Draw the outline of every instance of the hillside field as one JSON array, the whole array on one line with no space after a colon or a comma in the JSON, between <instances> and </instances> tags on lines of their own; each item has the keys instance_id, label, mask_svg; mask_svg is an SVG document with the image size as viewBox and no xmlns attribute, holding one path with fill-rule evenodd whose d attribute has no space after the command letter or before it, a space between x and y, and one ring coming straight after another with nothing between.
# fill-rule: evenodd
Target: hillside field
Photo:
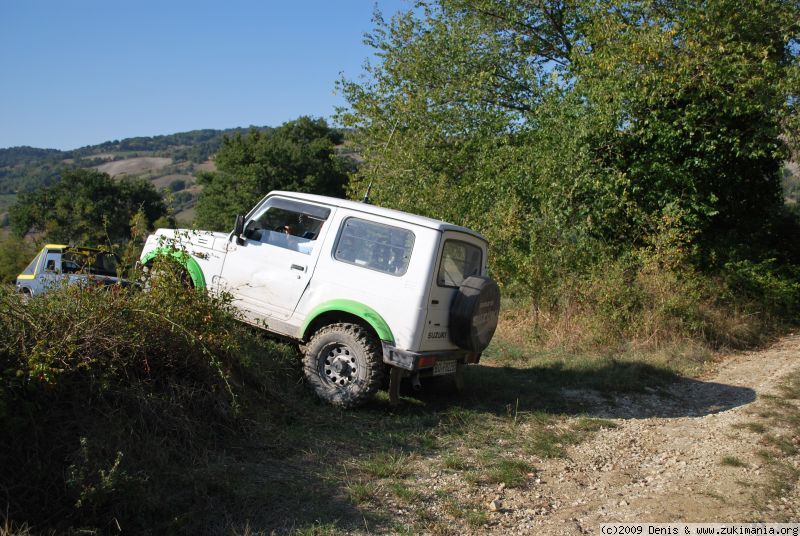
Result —
<instances>
[{"instance_id":1,"label":"hillside field","mask_svg":"<svg viewBox=\"0 0 800 536\"><path fill-rule=\"evenodd\" d=\"M172 163L172 159L163 157L135 157L127 159L113 161L94 167L97 169L114 177L122 175L141 175L145 173L152 173L160 170Z\"/></svg>"}]
</instances>

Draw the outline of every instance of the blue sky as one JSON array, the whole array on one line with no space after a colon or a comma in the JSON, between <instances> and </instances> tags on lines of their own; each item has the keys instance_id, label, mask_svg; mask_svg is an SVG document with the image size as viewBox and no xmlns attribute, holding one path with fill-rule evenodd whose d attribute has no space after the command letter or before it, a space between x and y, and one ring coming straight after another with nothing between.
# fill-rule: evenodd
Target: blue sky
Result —
<instances>
[{"instance_id":1,"label":"blue sky","mask_svg":"<svg viewBox=\"0 0 800 536\"><path fill-rule=\"evenodd\" d=\"M275 126L304 114L328 118L343 100L333 92L340 73L355 79L372 51L362 44L363 34L372 28L371 17L376 4L386 17L412 5L406 0L329 0L239 1L173 0L124 2L91 0L0 0L0 148L25 145L66 150L126 137L158 135L203 128L224 128L254 125Z\"/></svg>"}]
</instances>

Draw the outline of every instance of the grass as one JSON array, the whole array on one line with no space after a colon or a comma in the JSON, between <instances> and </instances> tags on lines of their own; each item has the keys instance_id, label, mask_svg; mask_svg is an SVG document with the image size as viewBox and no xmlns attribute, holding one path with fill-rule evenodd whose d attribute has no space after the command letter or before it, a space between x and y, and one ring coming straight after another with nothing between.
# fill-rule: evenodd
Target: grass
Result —
<instances>
[{"instance_id":1,"label":"grass","mask_svg":"<svg viewBox=\"0 0 800 536\"><path fill-rule=\"evenodd\" d=\"M333 536L340 533L339 532L335 523L315 523L309 526L297 529L293 532L293 536Z\"/></svg>"},{"instance_id":2,"label":"grass","mask_svg":"<svg viewBox=\"0 0 800 536\"><path fill-rule=\"evenodd\" d=\"M353 482L346 484L345 489L350 500L352 502L357 505L368 501L376 494L377 486L374 482L360 482Z\"/></svg>"},{"instance_id":3,"label":"grass","mask_svg":"<svg viewBox=\"0 0 800 536\"><path fill-rule=\"evenodd\" d=\"M543 380L535 370L484 365L467 369L468 392L459 397L451 393L423 389L411 397L404 391L401 406L392 410L382 396L361 410L345 412L304 399L299 403L306 408L302 415L284 431L283 440L287 444L272 446L287 454L286 463L312 464L322 479L334 488L344 486L348 505L341 510L350 514L336 516L336 523L342 533L363 525L364 517L372 527L390 527L395 532L444 534L470 531L487 523L486 505L459 504L446 489L431 490L431 474L448 475L453 490L465 487L488 487L525 488L537 472L536 463L541 458L564 455L568 447L596 433L615 426L612 421L581 416L585 408L564 403L557 393L562 386L579 380L571 370L559 377L554 371L563 368L559 362ZM415 521L413 526L402 529L392 522L391 505L397 502L412 510ZM304 501L317 513L326 511L326 504L310 502L307 496L284 495L284 500L294 503ZM456 527L441 520L427 508L438 503L456 523ZM307 411L314 413L313 421L309 423ZM343 474L342 455L347 476Z\"/></svg>"},{"instance_id":4,"label":"grass","mask_svg":"<svg viewBox=\"0 0 800 536\"><path fill-rule=\"evenodd\" d=\"M569 434L564 435L550 431L544 430L532 435L530 442L524 447L526 453L543 458L561 458L565 457L566 453L565 447L576 442L576 437Z\"/></svg>"},{"instance_id":5,"label":"grass","mask_svg":"<svg viewBox=\"0 0 800 536\"><path fill-rule=\"evenodd\" d=\"M738 458L734 456L724 456L721 460L721 464L726 466L735 467L747 467L747 464Z\"/></svg>"},{"instance_id":6,"label":"grass","mask_svg":"<svg viewBox=\"0 0 800 536\"><path fill-rule=\"evenodd\" d=\"M454 498L448 498L443 505L443 510L445 514L456 520L463 521L469 528L476 529L484 525L489 521L489 517L483 506L474 502L462 502Z\"/></svg>"},{"instance_id":7,"label":"grass","mask_svg":"<svg viewBox=\"0 0 800 536\"><path fill-rule=\"evenodd\" d=\"M30 536L32 533L27 523L20 525L16 525L7 519L4 519L0 528L0 536Z\"/></svg>"},{"instance_id":8,"label":"grass","mask_svg":"<svg viewBox=\"0 0 800 536\"><path fill-rule=\"evenodd\" d=\"M397 498L406 503L413 503L419 500L423 496L417 491L412 489L405 484L398 482L394 482L390 487L391 490Z\"/></svg>"},{"instance_id":9,"label":"grass","mask_svg":"<svg viewBox=\"0 0 800 536\"><path fill-rule=\"evenodd\" d=\"M797 454L798 450L796 446L793 444L791 436L790 438L768 434L763 437L762 441L763 443L776 449L782 454L786 456L791 456Z\"/></svg>"},{"instance_id":10,"label":"grass","mask_svg":"<svg viewBox=\"0 0 800 536\"><path fill-rule=\"evenodd\" d=\"M661 387L677 377L672 369L627 356L592 355L536 350L529 342L503 337L512 331L504 327L480 364L466 369L466 392L460 395L425 385L417 394L404 385L400 407L391 407L384 393L359 410L345 411L317 402L303 386L301 369L294 348L256 338L240 352L241 366L231 378L240 409L237 425L219 433L198 433L184 439L191 448L192 462L178 469L171 460L180 459L179 445L166 441L163 436L142 437L139 445L124 446L120 474L137 475L133 460L142 449L160 464L138 494L126 498L133 504L145 504L141 509L164 532L218 532L250 534L338 534L361 531L440 534L471 532L491 521L485 504L452 501L457 490L469 488L484 496L500 487L524 489L529 487L542 459L565 456L571 446L615 426L613 421L586 416L591 405L563 397L562 389L594 389L602 395ZM399 506L411 514L413 522L402 521L394 513ZM82 477L85 483L97 482L100 472ZM113 451L101 470L109 472L114 460ZM130 417L119 407L115 414L120 422ZM103 445L90 442L90 456ZM132 519L124 516L118 519L123 526ZM437 513L447 506L447 519ZM135 416L146 424L147 415ZM16 518L17 527L27 520Z\"/></svg>"},{"instance_id":11,"label":"grass","mask_svg":"<svg viewBox=\"0 0 800 536\"><path fill-rule=\"evenodd\" d=\"M467 512L466 521L469 527L474 528L478 528L486 524L489 520L488 515L484 511L475 509L471 511Z\"/></svg>"},{"instance_id":12,"label":"grass","mask_svg":"<svg viewBox=\"0 0 800 536\"><path fill-rule=\"evenodd\" d=\"M442 464L445 468L450 469L456 471L463 471L469 469L470 465L463 456L462 454L456 453L447 453L442 458Z\"/></svg>"},{"instance_id":13,"label":"grass","mask_svg":"<svg viewBox=\"0 0 800 536\"><path fill-rule=\"evenodd\" d=\"M362 472L372 477L379 478L403 478L409 474L409 469L410 455L400 452L381 452L361 461L358 465Z\"/></svg>"},{"instance_id":14,"label":"grass","mask_svg":"<svg viewBox=\"0 0 800 536\"><path fill-rule=\"evenodd\" d=\"M755 433L762 434L766 432L767 428L764 424L756 422L745 423L744 428L745 428Z\"/></svg>"},{"instance_id":15,"label":"grass","mask_svg":"<svg viewBox=\"0 0 800 536\"><path fill-rule=\"evenodd\" d=\"M533 470L533 466L524 460L504 458L500 458L491 465L488 471L488 482L492 484L503 484L509 488L519 487L526 483L528 474Z\"/></svg>"},{"instance_id":16,"label":"grass","mask_svg":"<svg viewBox=\"0 0 800 536\"><path fill-rule=\"evenodd\" d=\"M745 425L750 431L761 435L759 443L762 447L756 453L762 461L768 473L767 481L754 495L754 502L761 511L768 512L772 521L793 521L791 512L774 510L769 506L783 501L795 491L800 481L800 470L795 465L797 456L800 451L800 402L800 370L796 370L782 380L778 387L779 395L762 397L767 409L759 412L760 422L752 422Z\"/></svg>"},{"instance_id":17,"label":"grass","mask_svg":"<svg viewBox=\"0 0 800 536\"><path fill-rule=\"evenodd\" d=\"M617 424L613 421L605 419L581 417L574 426L574 430L582 432L598 432L607 429L612 429L617 427Z\"/></svg>"}]
</instances>

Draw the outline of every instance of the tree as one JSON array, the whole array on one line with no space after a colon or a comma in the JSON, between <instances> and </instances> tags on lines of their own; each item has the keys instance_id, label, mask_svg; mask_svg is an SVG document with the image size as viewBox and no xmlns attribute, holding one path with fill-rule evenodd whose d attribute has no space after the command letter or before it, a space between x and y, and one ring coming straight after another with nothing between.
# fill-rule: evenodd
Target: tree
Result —
<instances>
[{"instance_id":1,"label":"tree","mask_svg":"<svg viewBox=\"0 0 800 536\"><path fill-rule=\"evenodd\" d=\"M797 65L797 39L800 28L800 4L768 0L743 8L739 1L715 0L703 2L654 3L621 3L616 9L596 10L586 28L587 43L576 61L576 73L581 77L576 87L594 103L606 101L617 118L615 128L602 136L609 150L597 155L603 164L624 172L629 177L632 199L648 215L680 206L706 243L716 243L728 234L751 238L782 205L780 169L788 154L782 135L790 101L797 98L798 88L785 85Z\"/></svg>"},{"instance_id":2,"label":"tree","mask_svg":"<svg viewBox=\"0 0 800 536\"><path fill-rule=\"evenodd\" d=\"M0 238L0 284L13 283L16 278L33 258L36 252L35 246L30 242L15 236L9 236L5 238Z\"/></svg>"},{"instance_id":3,"label":"tree","mask_svg":"<svg viewBox=\"0 0 800 536\"><path fill-rule=\"evenodd\" d=\"M64 171L60 181L51 187L20 195L16 204L10 208L11 227L13 233L20 237L28 233L42 233L48 241L92 245L126 241L130 234L130 222L135 214L141 210L149 224L166 215L166 205L150 183L141 179L115 181L107 174L94 170L76 168Z\"/></svg>"},{"instance_id":4,"label":"tree","mask_svg":"<svg viewBox=\"0 0 800 536\"><path fill-rule=\"evenodd\" d=\"M495 268L502 280L529 280L531 271L548 262L555 268L572 263L590 264L599 250L618 254L645 244L666 220L686 231L681 233L709 251L722 240L753 243L769 226L770 217L781 208L779 166L787 154L782 136L796 118L800 7L794 1L766 0L745 6L731 0L663 2L656 0L588 2L506 0L435 0L386 21L377 13L375 30L366 39L376 50L377 62L369 65L363 81L339 81L349 106L338 113L340 122L355 129L354 139L366 160L350 183L354 194L374 180L374 201L477 227L498 245Z\"/></svg>"},{"instance_id":5,"label":"tree","mask_svg":"<svg viewBox=\"0 0 800 536\"><path fill-rule=\"evenodd\" d=\"M198 200L196 223L200 227L221 230L231 229L235 215L247 213L256 202L270 191L280 189L337 196L343 195L348 171L347 161L336 154L334 147L342 142L342 134L330 128L324 120L302 117L296 120L288 122L271 131L264 132L253 130L245 136L239 134L225 138L215 160L217 171L200 175L199 182L205 186Z\"/></svg>"}]
</instances>

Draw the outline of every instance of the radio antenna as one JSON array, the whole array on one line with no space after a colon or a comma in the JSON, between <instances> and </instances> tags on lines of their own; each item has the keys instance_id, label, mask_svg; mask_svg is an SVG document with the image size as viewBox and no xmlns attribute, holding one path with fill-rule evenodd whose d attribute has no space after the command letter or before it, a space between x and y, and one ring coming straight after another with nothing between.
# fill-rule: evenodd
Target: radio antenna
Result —
<instances>
[{"instance_id":1,"label":"radio antenna","mask_svg":"<svg viewBox=\"0 0 800 536\"><path fill-rule=\"evenodd\" d=\"M369 198L375 177L374 178L374 174L369 183L367 190L362 201L363 203L367 204L371 204ZM383 152L385 152L389 145L396 129L399 120L396 120L393 126L389 136L383 148ZM377 166L375 172L376 174L380 166Z\"/></svg>"}]
</instances>

